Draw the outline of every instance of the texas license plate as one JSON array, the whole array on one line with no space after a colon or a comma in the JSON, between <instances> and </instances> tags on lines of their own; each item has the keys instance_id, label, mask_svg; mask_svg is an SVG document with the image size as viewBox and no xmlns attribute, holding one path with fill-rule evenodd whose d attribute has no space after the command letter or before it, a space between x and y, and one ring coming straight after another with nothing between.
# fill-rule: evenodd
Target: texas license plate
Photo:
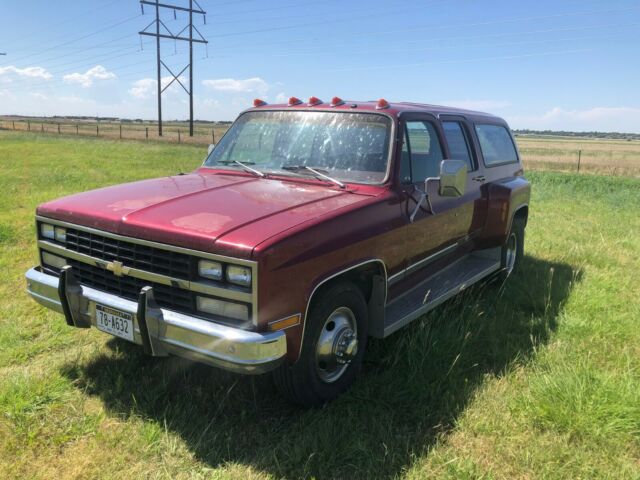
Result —
<instances>
[{"instance_id":1,"label":"texas license plate","mask_svg":"<svg viewBox=\"0 0 640 480\"><path fill-rule=\"evenodd\" d=\"M134 332L133 315L129 313L98 304L95 305L96 314L96 327L101 331L123 338L132 342L134 341Z\"/></svg>"}]
</instances>

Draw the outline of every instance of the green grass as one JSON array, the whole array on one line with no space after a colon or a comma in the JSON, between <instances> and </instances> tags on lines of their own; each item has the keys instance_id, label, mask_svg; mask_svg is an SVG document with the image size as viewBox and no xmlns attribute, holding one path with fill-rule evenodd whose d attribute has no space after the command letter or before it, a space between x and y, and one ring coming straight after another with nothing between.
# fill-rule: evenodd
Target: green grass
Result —
<instances>
[{"instance_id":1,"label":"green grass","mask_svg":"<svg viewBox=\"0 0 640 480\"><path fill-rule=\"evenodd\" d=\"M241 377L174 358L159 360L145 357L140 349L97 332L67 328L61 316L35 305L24 292L23 272L36 261L33 213L38 202L99 186L194 169L205 153L204 148L0 133L0 465L0 478L391 478L640 478L640 291L637 272L640 268L640 180L539 172L532 172L533 196L522 270L505 284L481 285L450 301L386 341L371 341L361 378L350 392L323 409L302 411L281 401L268 377Z\"/></svg>"}]
</instances>

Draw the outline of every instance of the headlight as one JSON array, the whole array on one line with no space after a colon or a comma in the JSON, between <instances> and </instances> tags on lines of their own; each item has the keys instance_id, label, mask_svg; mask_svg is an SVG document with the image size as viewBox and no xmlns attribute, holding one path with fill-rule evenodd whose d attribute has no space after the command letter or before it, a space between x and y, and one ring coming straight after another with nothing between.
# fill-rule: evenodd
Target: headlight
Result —
<instances>
[{"instance_id":1,"label":"headlight","mask_svg":"<svg viewBox=\"0 0 640 480\"><path fill-rule=\"evenodd\" d=\"M40 226L40 232L42 237L45 238L53 240L55 239L54 226L49 224L43 223Z\"/></svg>"},{"instance_id":2,"label":"headlight","mask_svg":"<svg viewBox=\"0 0 640 480\"><path fill-rule=\"evenodd\" d=\"M218 262L206 260L200 260L198 264L198 272L200 276L208 279L217 280L222 280L223 273L222 272L222 264Z\"/></svg>"},{"instance_id":3,"label":"headlight","mask_svg":"<svg viewBox=\"0 0 640 480\"><path fill-rule=\"evenodd\" d=\"M66 265L67 263L66 259L50 253L43 250L42 255L42 260L45 265L56 268L60 269Z\"/></svg>"},{"instance_id":4,"label":"headlight","mask_svg":"<svg viewBox=\"0 0 640 480\"><path fill-rule=\"evenodd\" d=\"M248 287L251 286L252 277L251 274L251 269L248 267L229 265L226 270L226 277L229 282L239 285Z\"/></svg>"},{"instance_id":5,"label":"headlight","mask_svg":"<svg viewBox=\"0 0 640 480\"><path fill-rule=\"evenodd\" d=\"M66 229L61 227L55 227L54 232L55 240L59 242L64 243L66 242Z\"/></svg>"},{"instance_id":6,"label":"headlight","mask_svg":"<svg viewBox=\"0 0 640 480\"><path fill-rule=\"evenodd\" d=\"M249 320L249 310L247 305L224 301L212 298L197 296L197 309L200 311L211 314L245 321Z\"/></svg>"}]
</instances>

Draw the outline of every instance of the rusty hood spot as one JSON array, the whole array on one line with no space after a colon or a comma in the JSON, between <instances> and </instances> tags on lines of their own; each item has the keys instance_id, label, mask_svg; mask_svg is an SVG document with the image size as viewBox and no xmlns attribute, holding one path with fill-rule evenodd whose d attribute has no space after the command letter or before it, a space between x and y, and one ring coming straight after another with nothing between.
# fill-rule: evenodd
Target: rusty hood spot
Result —
<instances>
[{"instance_id":1,"label":"rusty hood spot","mask_svg":"<svg viewBox=\"0 0 640 480\"><path fill-rule=\"evenodd\" d=\"M190 230L205 233L215 233L225 229L223 228L233 220L230 216L207 212L194 214L177 218L171 221L173 225L186 230Z\"/></svg>"},{"instance_id":2,"label":"rusty hood spot","mask_svg":"<svg viewBox=\"0 0 640 480\"><path fill-rule=\"evenodd\" d=\"M107 207L116 212L123 211L133 211L138 210L167 200L171 197L167 196L155 196L151 197L138 199L122 200L108 205Z\"/></svg>"}]
</instances>

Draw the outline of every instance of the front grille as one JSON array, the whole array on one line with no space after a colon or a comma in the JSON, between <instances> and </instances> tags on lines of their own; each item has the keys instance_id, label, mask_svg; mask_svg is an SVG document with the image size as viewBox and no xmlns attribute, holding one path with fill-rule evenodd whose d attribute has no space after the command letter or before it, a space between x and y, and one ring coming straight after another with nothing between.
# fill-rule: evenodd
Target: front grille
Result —
<instances>
[{"instance_id":1,"label":"front grille","mask_svg":"<svg viewBox=\"0 0 640 480\"><path fill-rule=\"evenodd\" d=\"M190 291L172 287L127 276L117 277L110 271L68 258L68 264L72 266L74 275L81 284L109 293L117 295L137 302L141 289L145 286L153 286L154 296L160 306L171 310L191 314L196 313L195 306L195 294Z\"/></svg>"},{"instance_id":2,"label":"front grille","mask_svg":"<svg viewBox=\"0 0 640 480\"><path fill-rule=\"evenodd\" d=\"M66 228L66 249L90 256L94 258L110 261L118 260L130 267L170 277L191 280L195 261L194 257L185 254L112 238L98 234L70 228Z\"/></svg>"}]
</instances>

